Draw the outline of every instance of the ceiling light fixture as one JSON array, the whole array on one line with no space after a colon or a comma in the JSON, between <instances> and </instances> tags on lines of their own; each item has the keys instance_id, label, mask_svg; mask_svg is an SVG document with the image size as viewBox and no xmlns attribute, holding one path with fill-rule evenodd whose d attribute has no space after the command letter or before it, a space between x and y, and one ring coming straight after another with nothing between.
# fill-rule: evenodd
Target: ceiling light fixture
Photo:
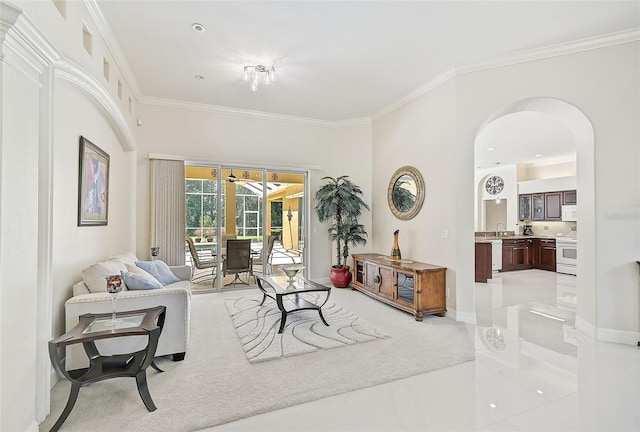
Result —
<instances>
[{"instance_id":1,"label":"ceiling light fixture","mask_svg":"<svg viewBox=\"0 0 640 432\"><path fill-rule=\"evenodd\" d=\"M230 183L234 183L235 182L237 178L236 177L233 173L232 168L230 174L227 178L227 179Z\"/></svg>"},{"instance_id":2,"label":"ceiling light fixture","mask_svg":"<svg viewBox=\"0 0 640 432\"><path fill-rule=\"evenodd\" d=\"M205 78L204 76L200 75L195 75L195 79L198 80L204 80Z\"/></svg>"},{"instance_id":3,"label":"ceiling light fixture","mask_svg":"<svg viewBox=\"0 0 640 432\"><path fill-rule=\"evenodd\" d=\"M197 23L193 23L192 25L192 29L197 32L200 33L206 32L205 31L205 27L201 24Z\"/></svg>"},{"instance_id":4,"label":"ceiling light fixture","mask_svg":"<svg viewBox=\"0 0 640 432\"><path fill-rule=\"evenodd\" d=\"M251 91L255 92L261 84L269 85L274 81L275 75L275 69L273 65L269 70L263 65L256 65L254 66L250 65L248 66L244 66L244 76L243 81L249 82Z\"/></svg>"}]
</instances>

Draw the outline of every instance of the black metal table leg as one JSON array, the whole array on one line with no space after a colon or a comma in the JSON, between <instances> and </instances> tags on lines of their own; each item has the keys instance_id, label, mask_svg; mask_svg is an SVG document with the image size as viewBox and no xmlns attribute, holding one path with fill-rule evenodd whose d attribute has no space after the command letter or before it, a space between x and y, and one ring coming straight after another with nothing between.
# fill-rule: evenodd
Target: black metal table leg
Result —
<instances>
[{"instance_id":1,"label":"black metal table leg","mask_svg":"<svg viewBox=\"0 0 640 432\"><path fill-rule=\"evenodd\" d=\"M278 332L279 334L283 332L286 322L287 316L287 312L283 310L281 313L281 324Z\"/></svg>"},{"instance_id":2,"label":"black metal table leg","mask_svg":"<svg viewBox=\"0 0 640 432\"><path fill-rule=\"evenodd\" d=\"M62 425L66 420L73 408L78 398L79 392L81 386L79 382L72 382L72 384L68 400L66 405L63 411L58 419L55 423L50 430L50 432L57 432Z\"/></svg>"},{"instance_id":3,"label":"black metal table leg","mask_svg":"<svg viewBox=\"0 0 640 432\"><path fill-rule=\"evenodd\" d=\"M142 370L135 376L138 390L141 397L145 405L149 412L152 412L156 410L156 407L150 395L148 388L146 377L146 371Z\"/></svg>"},{"instance_id":4,"label":"black metal table leg","mask_svg":"<svg viewBox=\"0 0 640 432\"><path fill-rule=\"evenodd\" d=\"M321 319L323 323L327 326L329 326L329 325L325 319L322 312L321 308L319 308L317 309Z\"/></svg>"}]
</instances>

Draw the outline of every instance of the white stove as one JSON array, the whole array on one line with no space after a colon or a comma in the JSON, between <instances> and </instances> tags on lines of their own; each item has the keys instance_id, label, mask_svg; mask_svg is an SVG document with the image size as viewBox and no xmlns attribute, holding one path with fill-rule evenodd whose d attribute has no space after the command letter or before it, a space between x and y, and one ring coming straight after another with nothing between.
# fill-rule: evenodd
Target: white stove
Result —
<instances>
[{"instance_id":1,"label":"white stove","mask_svg":"<svg viewBox=\"0 0 640 432\"><path fill-rule=\"evenodd\" d=\"M558 237L556 240L556 271L560 273L573 275L577 275L577 239L562 237Z\"/></svg>"}]
</instances>

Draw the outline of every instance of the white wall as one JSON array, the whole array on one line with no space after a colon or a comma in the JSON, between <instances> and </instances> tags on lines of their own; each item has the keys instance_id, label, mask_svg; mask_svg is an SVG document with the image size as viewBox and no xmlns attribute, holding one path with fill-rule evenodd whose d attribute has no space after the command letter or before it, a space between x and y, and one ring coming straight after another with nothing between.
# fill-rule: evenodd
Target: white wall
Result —
<instances>
[{"instance_id":1,"label":"white wall","mask_svg":"<svg viewBox=\"0 0 640 432\"><path fill-rule=\"evenodd\" d=\"M133 146L128 128L133 119L127 112L129 104L113 96L118 91L101 76L103 56L107 51L96 31L94 35L94 57L90 57L81 46L81 23L92 24L83 2L67 2L67 17L62 18L51 2L15 2L31 15L0 2L0 41L2 45L1 83L2 87L2 128L0 184L0 289L1 373L0 430L34 431L49 412L50 363L47 352L47 341L63 332L63 303L71 294L71 284L81 279L81 269L94 261L133 247L135 243L135 194L130 186L135 183L135 157L129 151ZM79 135L86 137L111 155L110 180L109 225L105 227L77 227ZM70 61L72 57L94 71ZM118 76L114 67L111 77Z\"/></svg>"},{"instance_id":2,"label":"white wall","mask_svg":"<svg viewBox=\"0 0 640 432\"><path fill-rule=\"evenodd\" d=\"M370 251L388 255L393 245L393 232L399 228L399 245L403 258L424 262L447 267L447 285L450 289L450 296L447 300L447 308L450 315L457 309L455 289L457 271L456 242L460 234L456 225L456 200L458 184L459 153L456 147L456 127L455 80L449 80L422 97L416 99L374 122L373 127L373 162L371 172L373 179L373 243ZM414 166L423 176L426 191L423 207L414 219L406 221L399 220L392 214L387 201L387 189L393 173L404 165ZM448 239L442 239L442 231L448 231Z\"/></svg>"},{"instance_id":3,"label":"white wall","mask_svg":"<svg viewBox=\"0 0 640 432\"><path fill-rule=\"evenodd\" d=\"M487 224L486 209L485 205L487 201L495 201L496 196L490 194L486 191L485 184L489 176L496 175L500 176L505 181L504 190L498 195L506 200L507 212L506 220L501 220L497 221L505 224L504 229L501 225L501 230L518 231L519 215L518 187L517 180L517 169L516 165L505 165L498 168L484 169L476 169L474 178L475 186L474 202L477 209L475 213L475 231L495 231L497 224Z\"/></svg>"},{"instance_id":4,"label":"white wall","mask_svg":"<svg viewBox=\"0 0 640 432\"><path fill-rule=\"evenodd\" d=\"M82 279L81 270L94 263L124 251L135 250L135 213L136 209L135 190L135 153L124 151L120 142L109 124L96 107L74 88L58 79L55 89L54 110L54 185L53 238L53 335L64 334L64 302L72 296L71 286ZM79 138L82 135L110 155L108 225L77 227L79 152Z\"/></svg>"},{"instance_id":5,"label":"white wall","mask_svg":"<svg viewBox=\"0 0 640 432\"><path fill-rule=\"evenodd\" d=\"M269 167L293 167L320 166L319 170L312 170L310 174L310 188L312 195L320 185L322 176L349 175L351 179L363 189L365 202L371 202L371 187L370 164L371 159L370 128L368 124L338 128L333 128L276 120L234 116L192 109L184 109L142 104L139 108L144 125L136 129L136 140L138 144L137 252L141 257L149 254L149 153L187 156L190 161L200 161L245 164ZM310 253L308 263L311 278L320 279L327 278L333 258L333 248L326 235L327 226L319 223L313 211L309 236ZM361 220L370 234L371 215L367 212Z\"/></svg>"},{"instance_id":6,"label":"white wall","mask_svg":"<svg viewBox=\"0 0 640 432\"><path fill-rule=\"evenodd\" d=\"M628 239L637 239L639 234L638 211L640 192L638 188L638 43L634 42L580 53L460 75L458 79L458 138L462 146L472 153L475 135L485 121L502 108L520 100L540 96L554 97L569 102L584 112L593 125L595 133L595 196L587 196L582 192L578 203L586 210L591 205L595 205L595 215L591 216L581 209L580 262L596 262L592 274L579 279L579 318L592 325L601 337L623 339L628 343L637 338L640 328L637 259L638 243ZM590 176L580 168L594 155L584 149L578 149L578 190L589 190L589 184L580 183ZM472 281L472 255L457 263L465 269L465 286ZM473 187L463 187L457 192L469 198L462 198L460 203L472 202ZM469 162L465 171L472 172L474 166Z\"/></svg>"},{"instance_id":7,"label":"white wall","mask_svg":"<svg viewBox=\"0 0 640 432\"><path fill-rule=\"evenodd\" d=\"M39 87L29 79L30 75L17 70L4 62L0 66L1 85L0 190L0 280L0 383L0 431L22 431L35 427L35 394L36 344L37 288L38 192L38 157Z\"/></svg>"}]
</instances>

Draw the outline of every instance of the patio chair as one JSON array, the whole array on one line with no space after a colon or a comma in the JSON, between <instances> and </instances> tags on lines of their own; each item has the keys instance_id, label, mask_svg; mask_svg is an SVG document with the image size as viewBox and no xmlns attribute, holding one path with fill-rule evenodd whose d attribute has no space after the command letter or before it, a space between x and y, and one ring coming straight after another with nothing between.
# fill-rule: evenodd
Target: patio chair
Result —
<instances>
[{"instance_id":1,"label":"patio chair","mask_svg":"<svg viewBox=\"0 0 640 432\"><path fill-rule=\"evenodd\" d=\"M236 284L249 285L248 281L244 281L240 278L240 274L243 273L252 274L251 245L251 239L229 239L226 243L226 254L223 261L223 276L227 276L229 274L235 274L234 280L224 286L238 285Z\"/></svg>"},{"instance_id":2,"label":"patio chair","mask_svg":"<svg viewBox=\"0 0 640 432\"><path fill-rule=\"evenodd\" d=\"M269 235L267 241L267 247L266 252L267 262L263 262L263 256L262 252L259 257L254 258L252 262L253 266L260 266L261 268L259 272L264 275L272 273L271 263L271 259L274 246L277 236ZM253 277L253 270L252 275Z\"/></svg>"},{"instance_id":3,"label":"patio chair","mask_svg":"<svg viewBox=\"0 0 640 432\"><path fill-rule=\"evenodd\" d=\"M191 281L194 283L200 282L210 276L216 276L214 273L217 267L217 261L210 251L199 251L197 250L191 237L186 236L185 240L188 244L190 255L192 270L192 277ZM211 269L211 273L207 273L196 276L196 270L206 270ZM211 280L213 285L215 277Z\"/></svg>"}]
</instances>

